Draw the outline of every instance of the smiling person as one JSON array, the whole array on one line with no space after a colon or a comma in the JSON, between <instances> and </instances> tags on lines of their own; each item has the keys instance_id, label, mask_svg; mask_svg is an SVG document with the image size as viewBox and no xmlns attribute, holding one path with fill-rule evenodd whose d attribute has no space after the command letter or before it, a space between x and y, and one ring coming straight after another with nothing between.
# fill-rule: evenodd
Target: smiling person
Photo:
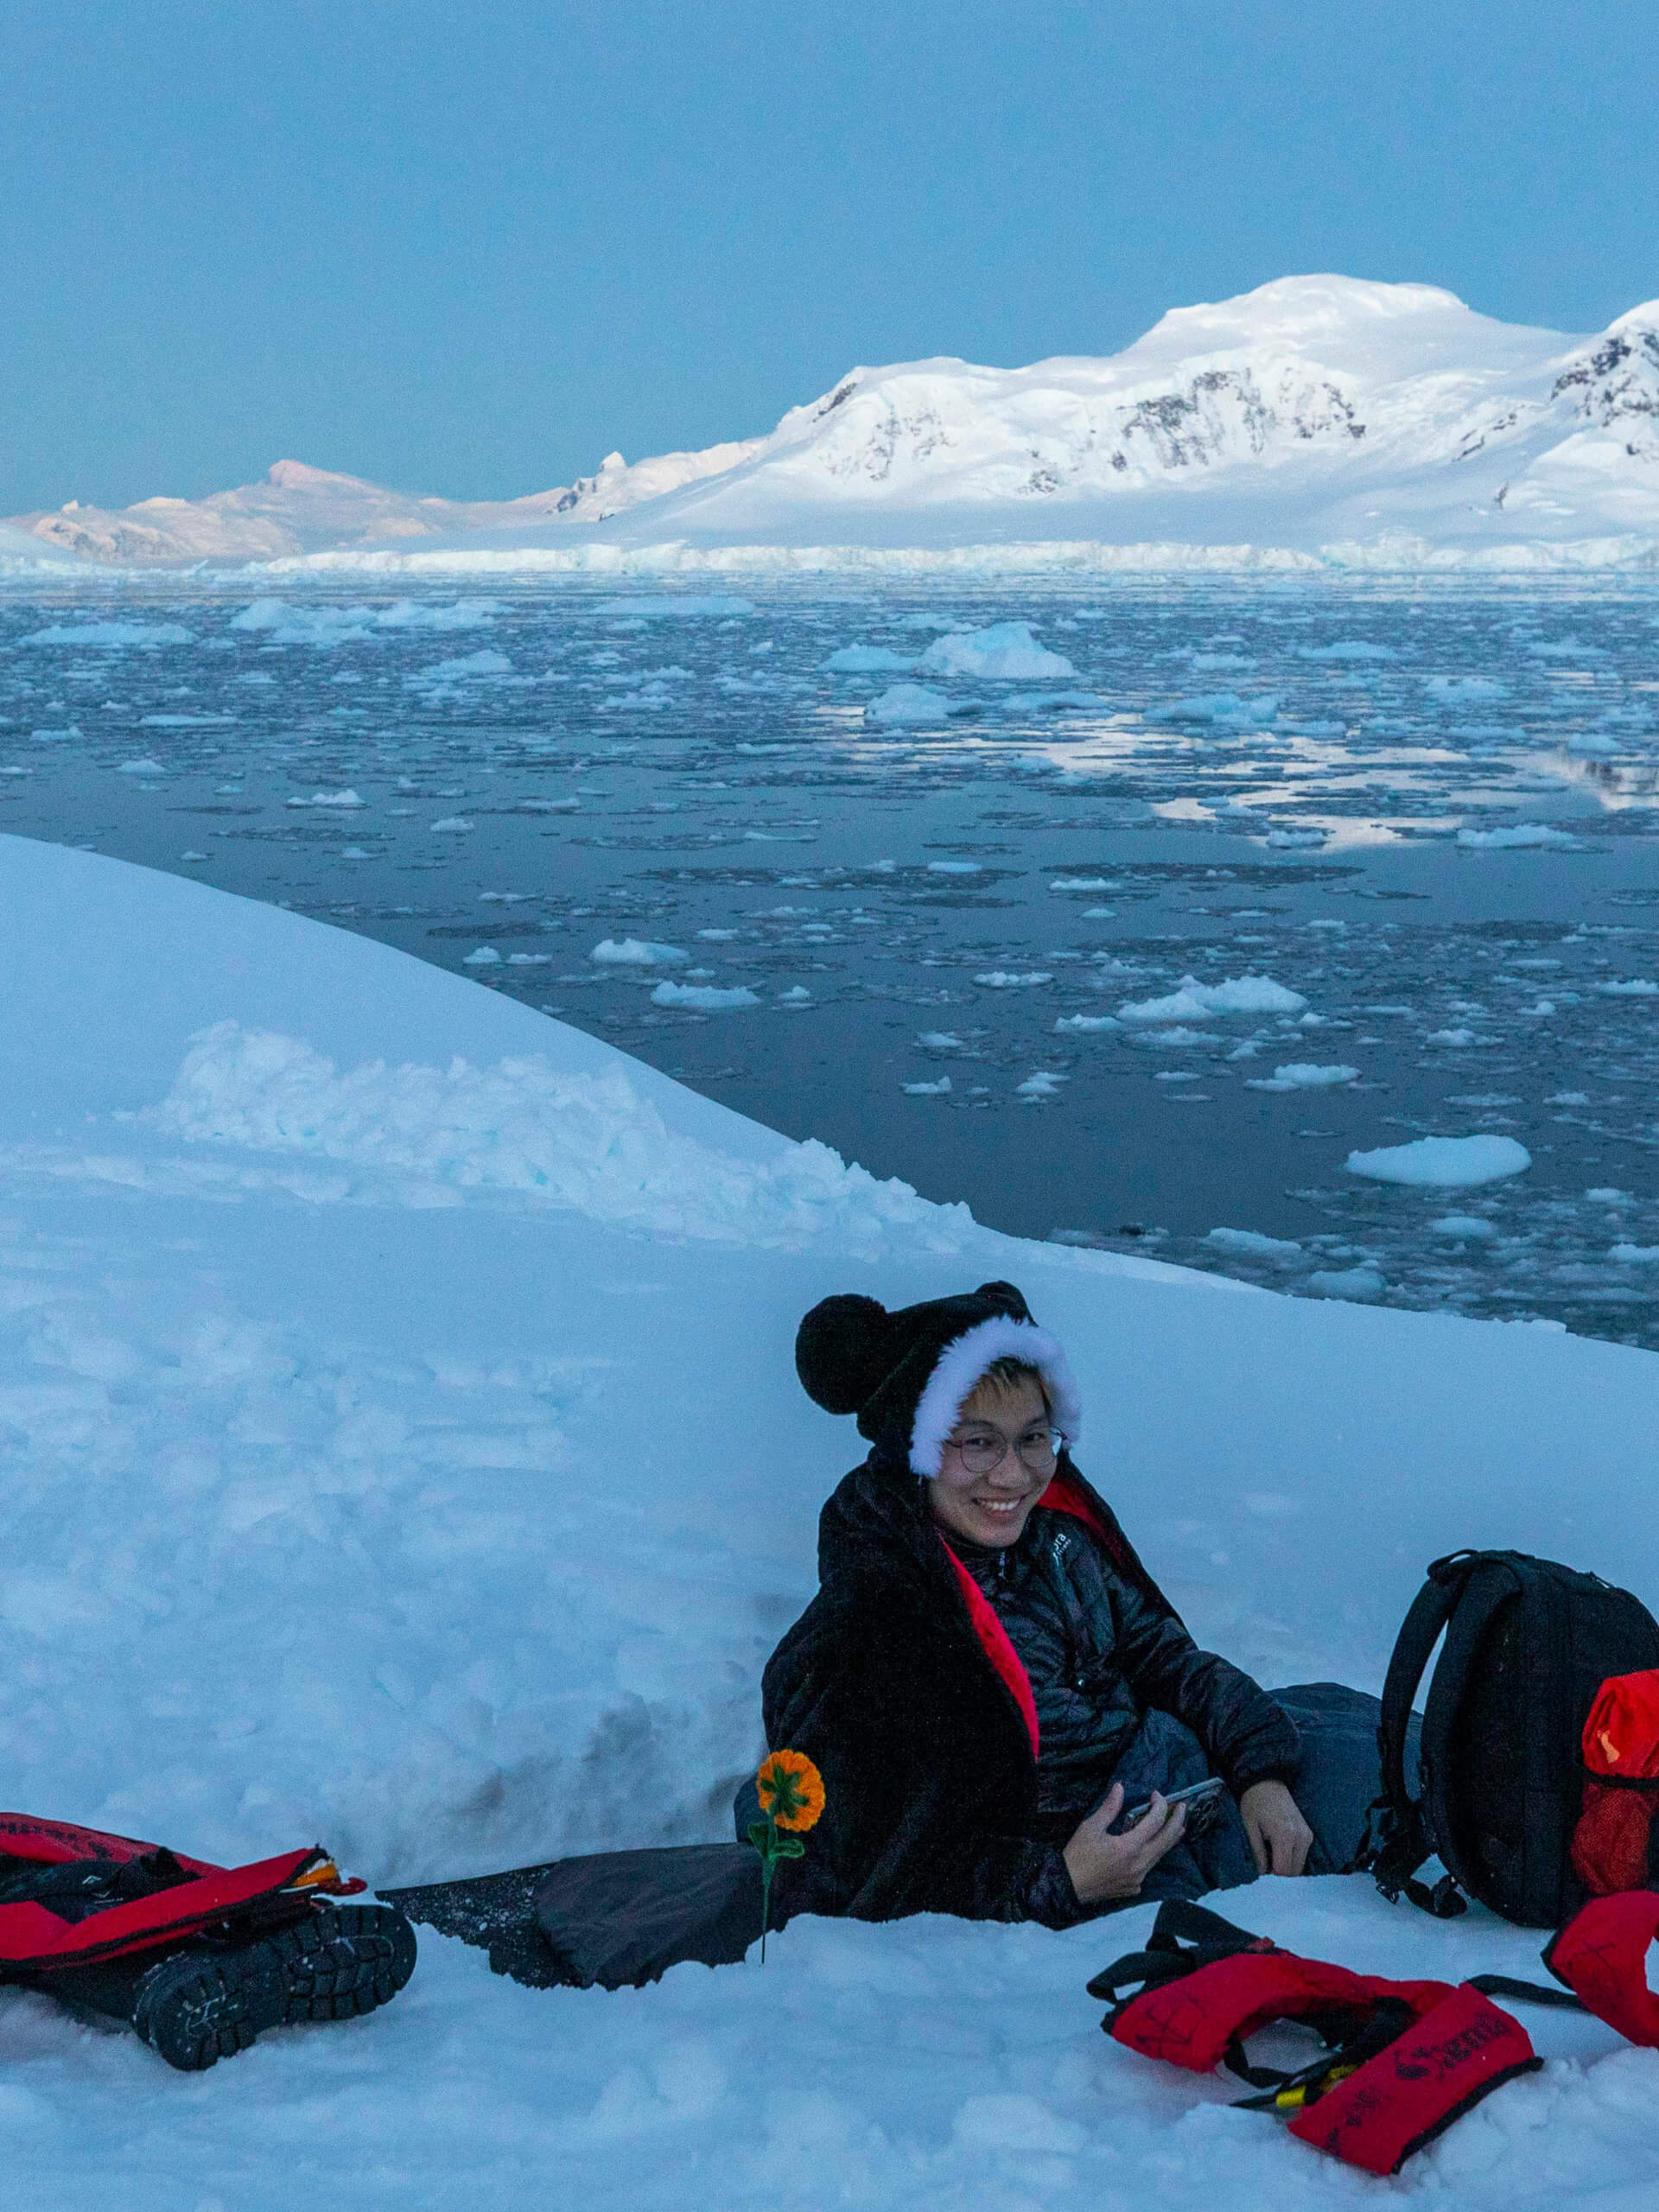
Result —
<instances>
[{"instance_id":1,"label":"smiling person","mask_svg":"<svg viewBox=\"0 0 1659 2212\"><path fill-rule=\"evenodd\" d=\"M1071 1458L1082 1409L1063 1351L1010 1283L890 1312L863 1295L833 1296L811 1309L797 1337L797 1368L807 1392L830 1413L854 1414L872 1449L825 1504L819 1529L820 1592L772 1655L763 1680L767 1743L806 1752L823 1771L827 1805L806 1859L791 1863L785 1908L881 1919L923 1910L1065 1926L1142 1895L1193 1897L1269 1873L1330 1871L1344 1859L1315 1838L1295 1796L1304 1750L1291 1713L1236 1667L1197 1646ZM1189 1805L1167 1799L1214 1777L1221 1784ZM1376 1777L1374 1745L1345 1806Z\"/></svg>"}]
</instances>

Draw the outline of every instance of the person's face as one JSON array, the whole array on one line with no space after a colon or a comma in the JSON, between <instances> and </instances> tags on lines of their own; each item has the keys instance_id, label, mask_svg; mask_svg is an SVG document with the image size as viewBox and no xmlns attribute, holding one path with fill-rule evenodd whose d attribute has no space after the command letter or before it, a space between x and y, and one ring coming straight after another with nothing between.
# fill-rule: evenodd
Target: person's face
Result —
<instances>
[{"instance_id":1,"label":"person's face","mask_svg":"<svg viewBox=\"0 0 1659 2212\"><path fill-rule=\"evenodd\" d=\"M1005 1547L1018 1541L1032 1509L1051 1479L1052 1466L1036 1473L1022 1461L1017 1447L1024 1442L1031 1458L1040 1458L1035 1444L1052 1434L1052 1415L1035 1378L1023 1376L1014 1390L983 1382L967 1398L943 1452L940 1473L927 1484L931 1514L942 1528L983 1547ZM1005 1446L1001 1461L988 1472L976 1475L963 1463L963 1447L994 1447Z\"/></svg>"}]
</instances>

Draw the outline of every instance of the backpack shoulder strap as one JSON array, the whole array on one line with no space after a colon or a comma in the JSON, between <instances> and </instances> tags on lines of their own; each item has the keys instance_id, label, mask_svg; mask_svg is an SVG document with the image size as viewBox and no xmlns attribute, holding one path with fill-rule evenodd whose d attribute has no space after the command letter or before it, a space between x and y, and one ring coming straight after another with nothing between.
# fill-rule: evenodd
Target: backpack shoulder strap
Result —
<instances>
[{"instance_id":1,"label":"backpack shoulder strap","mask_svg":"<svg viewBox=\"0 0 1659 2212\"><path fill-rule=\"evenodd\" d=\"M1455 1917L1465 1906L1450 1876L1431 1888L1413 1878L1433 1847L1426 1827L1422 1798L1411 1793L1405 1773L1405 1749L1414 1702L1434 1646L1459 1607L1471 1573L1484 1554L1465 1550L1431 1562L1426 1580L1399 1630L1385 1681L1378 1734L1382 1793L1372 1809L1371 1833L1359 1864L1372 1870L1382 1893L1395 1902L1403 1893L1414 1904L1439 1917Z\"/></svg>"}]
</instances>

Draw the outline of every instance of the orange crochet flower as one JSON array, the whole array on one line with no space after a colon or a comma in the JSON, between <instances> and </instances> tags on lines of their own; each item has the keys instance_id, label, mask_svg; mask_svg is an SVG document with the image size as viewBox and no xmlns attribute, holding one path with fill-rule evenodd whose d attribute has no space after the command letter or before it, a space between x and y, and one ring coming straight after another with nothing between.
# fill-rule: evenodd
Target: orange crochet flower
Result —
<instances>
[{"instance_id":1,"label":"orange crochet flower","mask_svg":"<svg viewBox=\"0 0 1659 2212\"><path fill-rule=\"evenodd\" d=\"M825 1790L819 1771L810 1759L793 1751L785 1750L768 1754L758 1770L756 1780L760 1806L780 1830L799 1834L810 1830L820 1818L825 1805Z\"/></svg>"}]
</instances>

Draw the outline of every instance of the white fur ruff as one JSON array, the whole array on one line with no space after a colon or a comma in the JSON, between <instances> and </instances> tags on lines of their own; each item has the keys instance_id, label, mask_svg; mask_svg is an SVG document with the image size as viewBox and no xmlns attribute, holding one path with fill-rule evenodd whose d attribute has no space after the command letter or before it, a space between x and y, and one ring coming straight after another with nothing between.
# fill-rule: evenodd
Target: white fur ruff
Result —
<instances>
[{"instance_id":1,"label":"white fur ruff","mask_svg":"<svg viewBox=\"0 0 1659 2212\"><path fill-rule=\"evenodd\" d=\"M1037 1369L1046 1385L1054 1424L1073 1445L1080 1435L1082 1408L1077 1386L1058 1339L1033 1323L998 1314L975 1325L944 1347L918 1402L910 1444L910 1466L918 1476L931 1478L939 1473L943 1449L963 1404L988 1368L998 1359L1010 1356Z\"/></svg>"}]
</instances>

